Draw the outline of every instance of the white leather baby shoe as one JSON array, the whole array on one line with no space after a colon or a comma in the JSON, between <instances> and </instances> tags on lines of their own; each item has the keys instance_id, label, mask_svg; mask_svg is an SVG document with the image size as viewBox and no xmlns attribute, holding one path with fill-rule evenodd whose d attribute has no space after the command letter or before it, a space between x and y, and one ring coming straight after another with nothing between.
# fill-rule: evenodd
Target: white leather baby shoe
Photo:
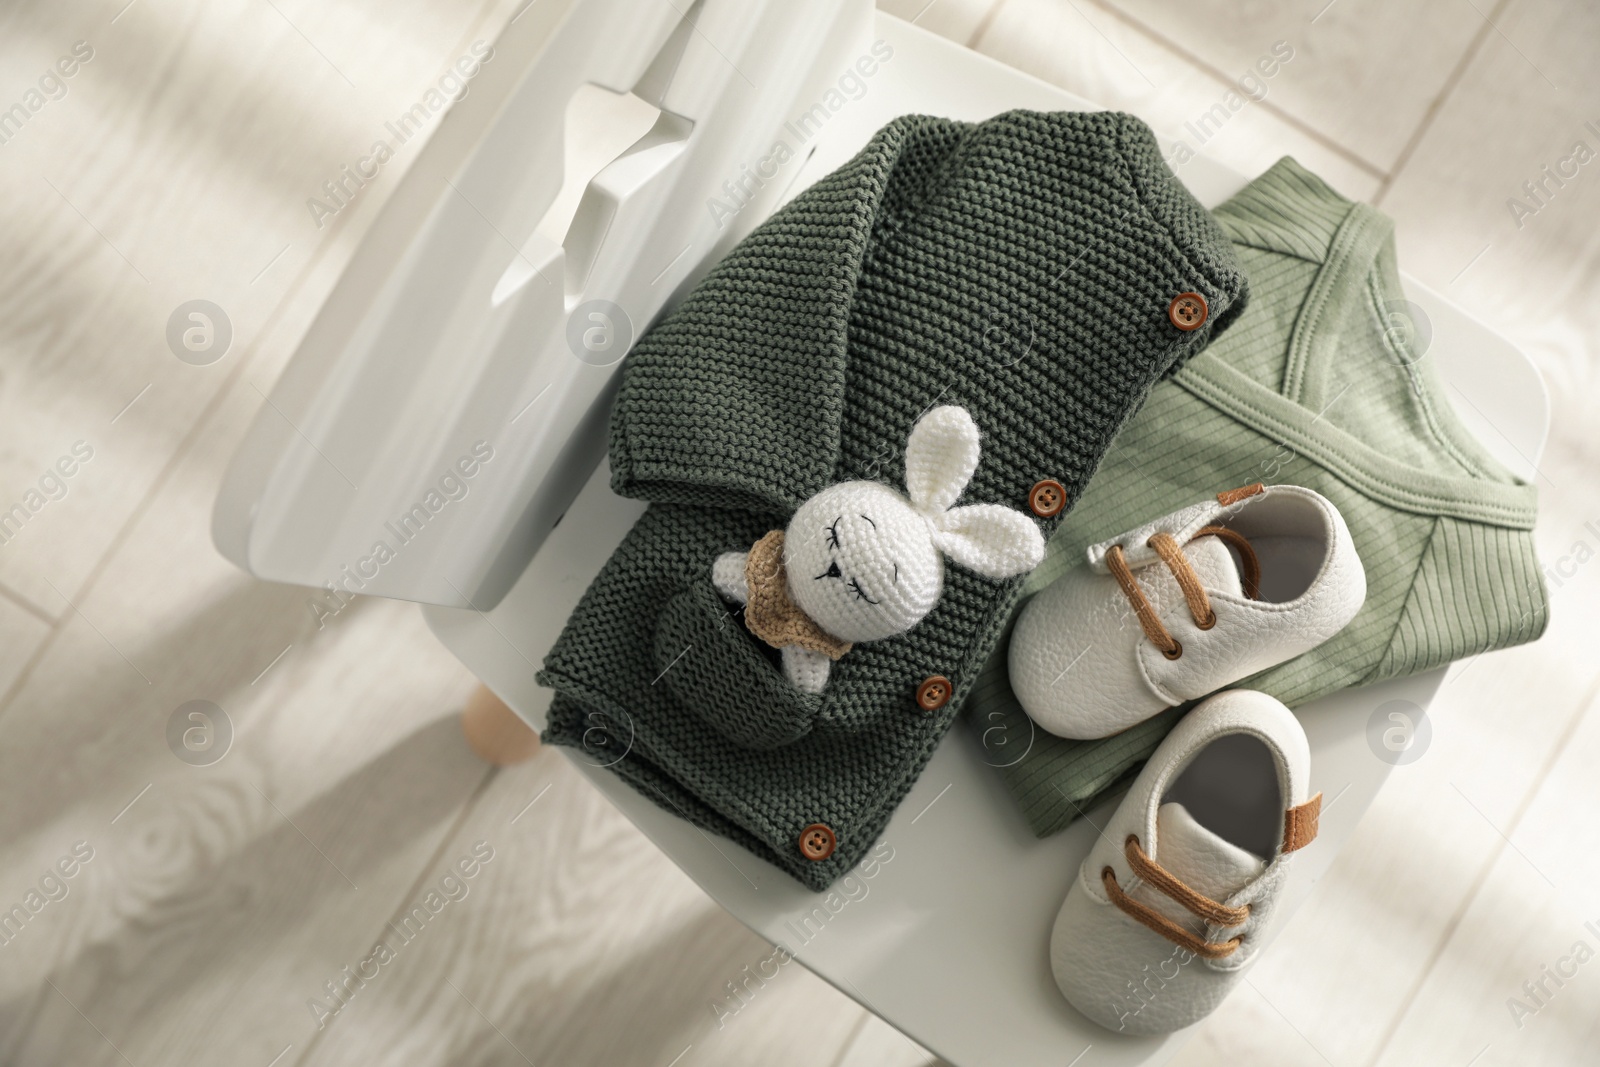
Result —
<instances>
[{"instance_id":1,"label":"white leather baby shoe","mask_svg":"<svg viewBox=\"0 0 1600 1067\"><path fill-rule=\"evenodd\" d=\"M1308 798L1309 746L1296 717L1275 698L1251 690L1231 690L1209 698L1190 712L1162 742L1099 837L1072 884L1053 929L1050 952L1053 973L1063 994L1078 1010L1103 1027L1131 1034L1166 1033L1195 1023L1216 1008L1255 957L1287 874L1289 855L1315 838L1322 794Z\"/></svg>"},{"instance_id":2,"label":"white leather baby shoe","mask_svg":"<svg viewBox=\"0 0 1600 1067\"><path fill-rule=\"evenodd\" d=\"M1022 707L1041 728L1066 738L1091 739L1113 735L1168 708L1198 698L1314 648L1343 628L1363 605L1366 588L1364 570L1344 520L1330 501L1310 489L1284 485L1265 487L1258 484L1222 493L1088 549L1088 566L1075 569L1033 597L1019 615L1009 647L1009 682Z\"/></svg>"}]
</instances>

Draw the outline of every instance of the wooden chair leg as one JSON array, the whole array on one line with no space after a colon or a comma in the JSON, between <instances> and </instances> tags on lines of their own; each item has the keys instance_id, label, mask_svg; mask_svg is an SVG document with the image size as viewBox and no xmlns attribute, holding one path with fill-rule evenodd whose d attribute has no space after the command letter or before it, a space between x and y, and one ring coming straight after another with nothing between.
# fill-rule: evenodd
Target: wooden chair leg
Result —
<instances>
[{"instance_id":1,"label":"wooden chair leg","mask_svg":"<svg viewBox=\"0 0 1600 1067\"><path fill-rule=\"evenodd\" d=\"M541 746L538 734L531 728L488 688L480 684L467 701L462 714L462 727L469 745L480 758L493 766L506 766L523 762L536 756Z\"/></svg>"}]
</instances>

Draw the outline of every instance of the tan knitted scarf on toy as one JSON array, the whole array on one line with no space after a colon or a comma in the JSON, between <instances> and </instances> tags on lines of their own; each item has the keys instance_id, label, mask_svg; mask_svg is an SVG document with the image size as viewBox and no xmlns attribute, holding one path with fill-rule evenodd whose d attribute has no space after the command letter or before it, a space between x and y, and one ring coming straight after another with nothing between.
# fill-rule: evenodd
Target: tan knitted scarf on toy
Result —
<instances>
[{"instance_id":1,"label":"tan knitted scarf on toy","mask_svg":"<svg viewBox=\"0 0 1600 1067\"><path fill-rule=\"evenodd\" d=\"M798 607L789 596L783 559L784 531L775 529L759 540L749 552L745 569L748 598L745 617L747 629L775 649L793 645L824 655L835 662L853 646L828 634Z\"/></svg>"}]
</instances>

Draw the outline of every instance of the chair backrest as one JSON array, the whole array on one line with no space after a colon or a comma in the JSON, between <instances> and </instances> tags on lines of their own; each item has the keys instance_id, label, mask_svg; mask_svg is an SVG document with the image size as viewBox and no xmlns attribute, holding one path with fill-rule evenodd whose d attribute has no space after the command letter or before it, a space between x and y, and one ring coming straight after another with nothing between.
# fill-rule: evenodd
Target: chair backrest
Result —
<instances>
[{"instance_id":1,"label":"chair backrest","mask_svg":"<svg viewBox=\"0 0 1600 1067\"><path fill-rule=\"evenodd\" d=\"M226 478L213 517L214 539L231 561L262 578L452 606L488 609L504 595L600 461L616 368L632 339L772 208L799 167L772 165L781 129L819 98L866 46L873 22L870 0L721 0L643 5L627 0L550 0L529 6L489 49L462 58L457 96L373 224L253 425ZM389 123L392 148L425 117L421 106Z\"/></svg>"}]
</instances>

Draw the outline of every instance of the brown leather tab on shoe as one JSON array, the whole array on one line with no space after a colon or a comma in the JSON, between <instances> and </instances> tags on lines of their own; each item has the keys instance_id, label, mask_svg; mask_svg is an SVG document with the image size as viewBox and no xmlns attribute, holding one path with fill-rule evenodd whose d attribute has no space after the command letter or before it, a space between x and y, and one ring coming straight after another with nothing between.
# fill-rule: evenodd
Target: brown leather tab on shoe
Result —
<instances>
[{"instance_id":1,"label":"brown leather tab on shoe","mask_svg":"<svg viewBox=\"0 0 1600 1067\"><path fill-rule=\"evenodd\" d=\"M1231 506L1265 491L1263 483L1257 482L1245 486L1217 493L1217 501L1224 506Z\"/></svg>"},{"instance_id":2,"label":"brown leather tab on shoe","mask_svg":"<svg viewBox=\"0 0 1600 1067\"><path fill-rule=\"evenodd\" d=\"M1285 814L1284 833L1282 847L1282 853L1290 853L1306 846L1316 838L1318 832L1322 798L1320 791L1304 804L1288 809Z\"/></svg>"}]
</instances>

